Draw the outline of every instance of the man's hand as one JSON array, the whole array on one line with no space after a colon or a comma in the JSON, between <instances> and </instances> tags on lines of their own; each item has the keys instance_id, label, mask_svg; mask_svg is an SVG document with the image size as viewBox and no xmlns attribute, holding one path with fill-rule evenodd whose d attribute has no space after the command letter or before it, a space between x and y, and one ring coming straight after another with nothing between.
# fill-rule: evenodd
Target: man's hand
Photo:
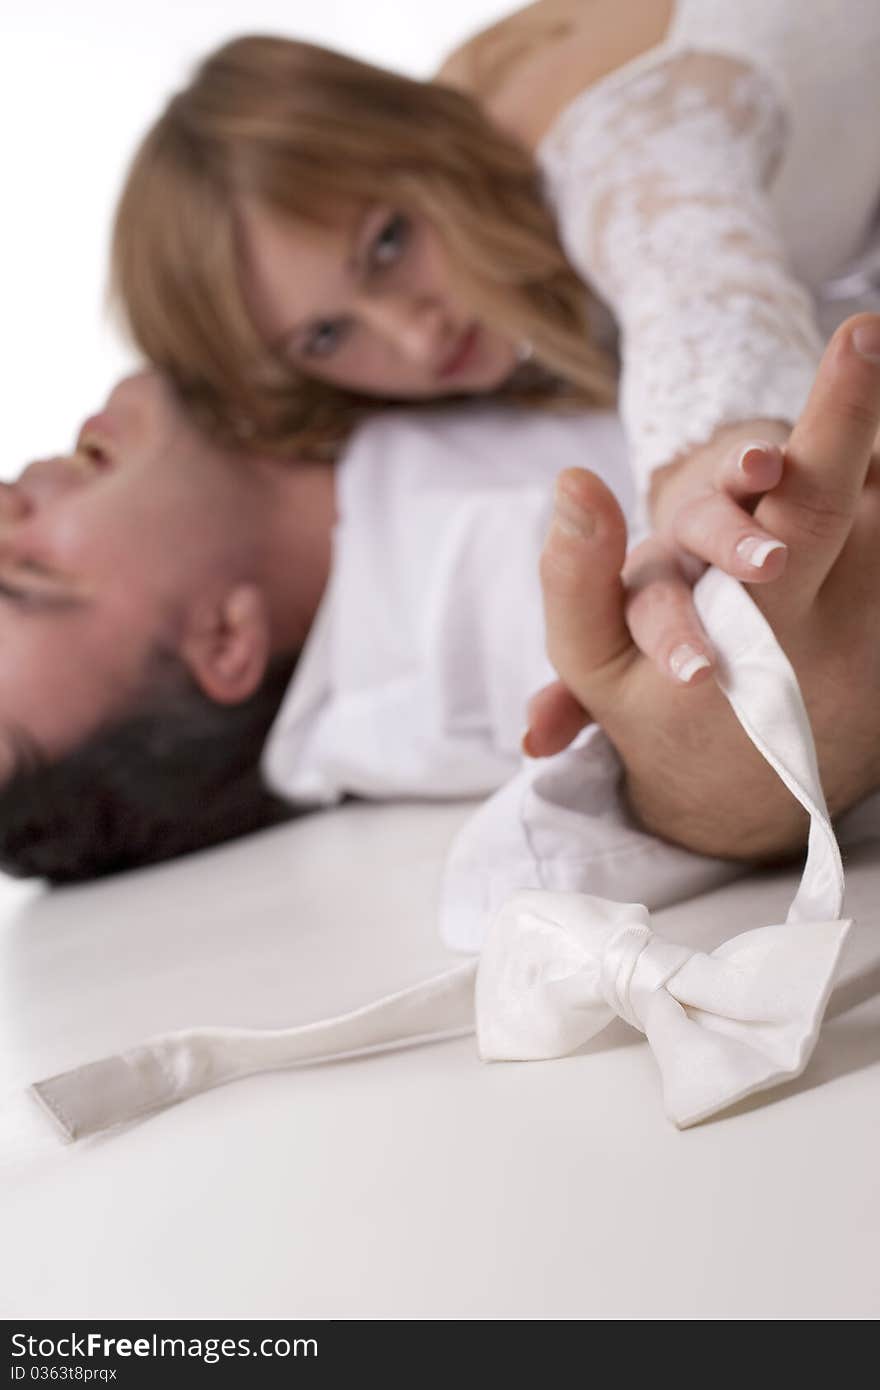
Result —
<instances>
[{"instance_id":1,"label":"man's hand","mask_svg":"<svg viewBox=\"0 0 880 1390\"><path fill-rule=\"evenodd\" d=\"M558 479L557 514L545 547L542 566L549 653L563 681L584 710L600 721L622 756L630 801L645 827L702 852L747 858L777 856L801 845L806 827L805 815L745 735L721 693L710 680L689 692L669 682L636 646L627 624L627 595L621 575L626 547L625 523L613 497L593 475L571 469ZM756 519L787 544L789 557L783 576L751 591L796 669L812 723L826 795L833 815L880 786L880 483L870 461L880 423L880 318L862 314L841 327L826 350L811 397L787 445L783 481L757 505ZM532 740L540 749L564 746L559 731L574 724L573 699L545 693L532 710Z\"/></svg>"}]
</instances>

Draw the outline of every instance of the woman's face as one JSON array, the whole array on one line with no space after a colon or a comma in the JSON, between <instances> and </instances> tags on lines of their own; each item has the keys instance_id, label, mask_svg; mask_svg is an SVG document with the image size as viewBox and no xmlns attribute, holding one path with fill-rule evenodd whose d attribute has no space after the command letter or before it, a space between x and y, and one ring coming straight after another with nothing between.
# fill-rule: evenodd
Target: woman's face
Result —
<instances>
[{"instance_id":1,"label":"woman's face","mask_svg":"<svg viewBox=\"0 0 880 1390\"><path fill-rule=\"evenodd\" d=\"M517 366L516 345L477 319L456 290L447 257L437 234L425 219L379 203L349 206L329 227L294 223L251 201L240 210L244 290L256 327L266 342L303 374L370 396L415 399L486 393L498 387Z\"/></svg>"}]
</instances>

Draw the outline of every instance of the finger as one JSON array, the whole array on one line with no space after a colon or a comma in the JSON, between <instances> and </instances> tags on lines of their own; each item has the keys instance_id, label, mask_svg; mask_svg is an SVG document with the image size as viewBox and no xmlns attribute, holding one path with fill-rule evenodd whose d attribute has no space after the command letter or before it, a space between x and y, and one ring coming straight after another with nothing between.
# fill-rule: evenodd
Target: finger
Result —
<instances>
[{"instance_id":1,"label":"finger","mask_svg":"<svg viewBox=\"0 0 880 1390\"><path fill-rule=\"evenodd\" d=\"M848 320L833 336L822 359L812 391L787 447L785 470L779 487L762 499L754 515L760 523L789 546L790 554L779 599L810 601L827 577L849 533L880 423L880 316L863 314ZM767 603L777 601L775 591L767 596Z\"/></svg>"},{"instance_id":2,"label":"finger","mask_svg":"<svg viewBox=\"0 0 880 1390\"><path fill-rule=\"evenodd\" d=\"M682 506L673 518L670 529L671 538L676 545L708 564L714 564L739 580L752 583L777 579L785 567L787 553L785 545L767 532L727 494L721 491L705 493Z\"/></svg>"},{"instance_id":3,"label":"finger","mask_svg":"<svg viewBox=\"0 0 880 1390\"><path fill-rule=\"evenodd\" d=\"M540 568L549 657L567 686L585 707L591 707L594 682L609 667L635 657L625 619L621 574L626 548L626 525L619 505L600 479L583 469L567 469L557 478L555 514L542 553Z\"/></svg>"},{"instance_id":4,"label":"finger","mask_svg":"<svg viewBox=\"0 0 880 1390\"><path fill-rule=\"evenodd\" d=\"M841 622L852 622L862 633L880 588L880 486L880 460L875 456L866 476L865 486L861 494L852 527L835 565L823 584L820 595L824 613L838 635Z\"/></svg>"},{"instance_id":5,"label":"finger","mask_svg":"<svg viewBox=\"0 0 880 1390\"><path fill-rule=\"evenodd\" d=\"M720 467L716 479L716 487L741 503L757 498L777 486L782 476L784 460L783 449L777 443L756 441L731 451Z\"/></svg>"},{"instance_id":6,"label":"finger","mask_svg":"<svg viewBox=\"0 0 880 1390\"><path fill-rule=\"evenodd\" d=\"M659 537L651 537L634 550L627 561L625 576L627 587L626 618L633 641L664 675L684 685L698 684L710 675L714 659L712 647L697 616L693 603L692 589L670 545Z\"/></svg>"},{"instance_id":7,"label":"finger","mask_svg":"<svg viewBox=\"0 0 880 1390\"><path fill-rule=\"evenodd\" d=\"M587 725L593 722L592 717L575 698L561 681L556 681L544 687L530 699L527 709L527 730L522 741L523 752L529 757L536 758L548 757L564 750Z\"/></svg>"}]
</instances>

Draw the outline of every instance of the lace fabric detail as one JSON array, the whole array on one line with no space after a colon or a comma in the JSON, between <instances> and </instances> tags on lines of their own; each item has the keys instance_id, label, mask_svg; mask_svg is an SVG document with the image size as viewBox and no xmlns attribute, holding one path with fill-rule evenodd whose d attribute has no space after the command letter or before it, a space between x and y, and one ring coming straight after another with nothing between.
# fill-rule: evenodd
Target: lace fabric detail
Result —
<instances>
[{"instance_id":1,"label":"lace fabric detail","mask_svg":"<svg viewBox=\"0 0 880 1390\"><path fill-rule=\"evenodd\" d=\"M681 51L637 71L613 76L578 97L546 138L539 152L569 258L615 313L620 331L622 370L620 407L638 480L644 487L652 470L710 438L721 425L752 418L795 419L803 407L822 349L810 295L790 274L767 191L785 147L785 119L774 85L762 72L737 58L702 51Z\"/></svg>"}]
</instances>

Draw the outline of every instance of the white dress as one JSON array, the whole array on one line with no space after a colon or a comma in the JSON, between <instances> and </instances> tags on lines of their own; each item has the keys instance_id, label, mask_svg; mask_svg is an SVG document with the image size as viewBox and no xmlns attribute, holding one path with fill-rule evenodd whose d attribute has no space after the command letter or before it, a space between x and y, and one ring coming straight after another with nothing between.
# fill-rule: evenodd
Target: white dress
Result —
<instances>
[{"instance_id":1,"label":"white dress","mask_svg":"<svg viewBox=\"0 0 880 1390\"><path fill-rule=\"evenodd\" d=\"M605 736L593 728L562 756L520 769L519 738L527 696L548 677L536 567L556 471L579 462L602 472L619 496L627 484L621 437L610 417L507 413L477 404L468 410L387 414L357 432L339 472L339 513L331 590L263 754L263 771L276 790L296 801L330 803L348 793L372 797L480 795L502 786L459 839L446 879L440 921L448 944L475 949L487 916L517 887L637 895L653 906L697 892L739 870L664 844L635 827L620 796L620 763ZM800 413L821 352L816 295L869 241L880 184L880 0L812 0L808 6L771 0L684 0L664 44L577 97L540 148L569 254L614 308L623 335L623 410L634 461L641 477L726 421L764 416L791 420ZM621 498L632 520L632 496Z\"/></svg>"},{"instance_id":2,"label":"white dress","mask_svg":"<svg viewBox=\"0 0 880 1390\"><path fill-rule=\"evenodd\" d=\"M880 2L869 0L680 0L665 41L580 94L563 112L537 151L568 255L617 318L622 359L621 412L640 482L684 449L708 439L720 424L754 418L795 419L804 405L827 332L848 313L880 302Z\"/></svg>"},{"instance_id":3,"label":"white dress","mask_svg":"<svg viewBox=\"0 0 880 1390\"><path fill-rule=\"evenodd\" d=\"M577 462L599 470L619 495L627 480L620 442L607 416L519 415L477 406L465 411L388 414L357 433L339 473L341 519L334 550L334 578L312 639L267 743L262 766L271 785L293 800L329 803L348 793L373 797L482 795L511 778L462 835L448 873L440 920L448 944L474 949L490 912L514 889L529 885L618 896L621 886L654 906L701 890L737 869L679 851L637 830L619 796L620 764L607 739L595 728L558 758L517 770L524 701L550 674L544 655L537 562L555 472ZM635 466L641 478L727 421L756 417L795 419L803 405L820 356L819 292L869 245L880 185L880 0L811 0L809 6L770 0L684 0L664 43L576 98L539 150L570 256L614 308L623 337L623 413Z\"/></svg>"}]
</instances>

